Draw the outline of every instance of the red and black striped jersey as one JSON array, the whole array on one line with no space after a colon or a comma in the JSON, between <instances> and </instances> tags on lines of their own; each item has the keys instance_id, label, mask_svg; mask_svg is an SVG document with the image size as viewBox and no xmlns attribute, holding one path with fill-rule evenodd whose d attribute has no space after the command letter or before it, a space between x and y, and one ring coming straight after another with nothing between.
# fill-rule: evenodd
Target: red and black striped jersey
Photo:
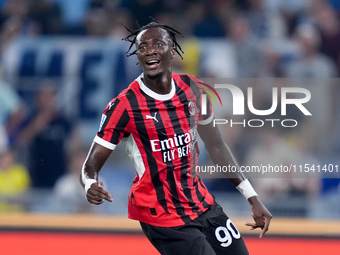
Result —
<instances>
[{"instance_id":1,"label":"red and black striped jersey","mask_svg":"<svg viewBox=\"0 0 340 255\"><path fill-rule=\"evenodd\" d=\"M170 227L182 225L196 218L213 204L213 198L204 185L195 169L198 159L197 124L208 124L213 118L210 99L202 112L203 82L196 78L188 75L173 74L170 94L157 94L144 84L142 74L114 99L110 101L103 113L99 131L94 141L103 146L113 150L121 140L137 172L130 191L128 205L128 217L140 221L157 226Z\"/></svg>"}]
</instances>

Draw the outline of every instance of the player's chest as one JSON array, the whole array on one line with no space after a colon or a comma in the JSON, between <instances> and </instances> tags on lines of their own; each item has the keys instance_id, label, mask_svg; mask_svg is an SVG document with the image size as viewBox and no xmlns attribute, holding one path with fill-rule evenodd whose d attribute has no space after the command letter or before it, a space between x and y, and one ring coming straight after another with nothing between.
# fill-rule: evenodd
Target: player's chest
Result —
<instances>
[{"instance_id":1,"label":"player's chest","mask_svg":"<svg viewBox=\"0 0 340 255\"><path fill-rule=\"evenodd\" d=\"M183 134L189 132L193 128L197 126L199 115L195 101L189 100L167 100L166 101L152 100L142 102L136 107L132 107L130 113L137 130L143 130L152 136L168 136L172 134Z\"/></svg>"}]
</instances>

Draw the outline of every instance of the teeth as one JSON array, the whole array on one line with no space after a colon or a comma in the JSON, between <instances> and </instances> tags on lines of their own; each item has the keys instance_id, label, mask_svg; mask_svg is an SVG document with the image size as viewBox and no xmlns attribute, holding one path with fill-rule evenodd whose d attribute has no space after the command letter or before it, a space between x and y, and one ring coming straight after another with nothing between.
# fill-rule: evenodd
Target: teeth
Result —
<instances>
[{"instance_id":1,"label":"teeth","mask_svg":"<svg viewBox=\"0 0 340 255\"><path fill-rule=\"evenodd\" d=\"M158 60L152 60L147 63L147 64L151 64L158 63Z\"/></svg>"}]
</instances>

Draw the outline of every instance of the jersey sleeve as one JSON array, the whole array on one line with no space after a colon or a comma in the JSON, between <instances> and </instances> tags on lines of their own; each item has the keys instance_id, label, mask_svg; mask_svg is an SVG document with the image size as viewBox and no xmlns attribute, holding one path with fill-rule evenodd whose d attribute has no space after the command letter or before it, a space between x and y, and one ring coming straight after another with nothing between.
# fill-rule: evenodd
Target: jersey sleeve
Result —
<instances>
[{"instance_id":1,"label":"jersey sleeve","mask_svg":"<svg viewBox=\"0 0 340 255\"><path fill-rule=\"evenodd\" d=\"M127 129L130 118L125 107L123 102L117 98L112 100L111 100L103 112L100 124L99 130L94 140L97 143L109 149L114 150L116 146L120 141L123 137L129 135Z\"/></svg>"},{"instance_id":2,"label":"jersey sleeve","mask_svg":"<svg viewBox=\"0 0 340 255\"><path fill-rule=\"evenodd\" d=\"M194 81L198 88L198 94L197 107L200 109L199 114L199 119L198 124L202 125L206 125L210 123L213 120L214 116L212 109L211 96L211 86L205 83L201 80L196 77L195 77L190 76L191 80Z\"/></svg>"}]
</instances>

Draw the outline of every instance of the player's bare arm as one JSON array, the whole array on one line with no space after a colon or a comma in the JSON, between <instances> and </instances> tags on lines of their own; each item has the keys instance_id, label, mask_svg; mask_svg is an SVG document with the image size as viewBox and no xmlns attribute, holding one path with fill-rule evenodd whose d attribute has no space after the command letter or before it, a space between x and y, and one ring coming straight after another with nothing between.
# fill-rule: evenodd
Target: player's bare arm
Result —
<instances>
[{"instance_id":1,"label":"player's bare arm","mask_svg":"<svg viewBox=\"0 0 340 255\"><path fill-rule=\"evenodd\" d=\"M103 183L98 180L98 175L100 170L110 155L112 150L106 148L94 142L91 147L88 154L87 158L84 163L80 179L82 186L87 190L86 193L87 199L90 203L98 205L102 203L105 200L112 202L113 200L111 194L106 191L104 187Z\"/></svg>"},{"instance_id":2,"label":"player's bare arm","mask_svg":"<svg viewBox=\"0 0 340 255\"><path fill-rule=\"evenodd\" d=\"M220 165L230 165L234 166L239 167L235 158L226 143L224 142L218 127L213 127L212 122L206 125L198 125L198 131L200 136L205 143L205 147L211 158L214 163ZM252 216L255 222L247 222L246 225L251 227L252 230L257 228L261 228L262 230L259 237L262 238L264 234L268 231L269 226L272 216L270 212L267 209L261 202L256 195L255 195L248 198L248 202L250 203L252 212ZM228 179L236 186L240 185L240 183L246 180L245 176L240 171L233 173L228 173Z\"/></svg>"},{"instance_id":3,"label":"player's bare arm","mask_svg":"<svg viewBox=\"0 0 340 255\"><path fill-rule=\"evenodd\" d=\"M210 156L211 160L216 164L223 165L232 165L238 167L237 162L226 143L224 142L218 127L213 127L212 122L206 125L198 125L198 132L203 141L204 141L205 147ZM231 182L236 186L240 184L245 178L242 172L237 172L233 173L228 173L228 177Z\"/></svg>"}]
</instances>

